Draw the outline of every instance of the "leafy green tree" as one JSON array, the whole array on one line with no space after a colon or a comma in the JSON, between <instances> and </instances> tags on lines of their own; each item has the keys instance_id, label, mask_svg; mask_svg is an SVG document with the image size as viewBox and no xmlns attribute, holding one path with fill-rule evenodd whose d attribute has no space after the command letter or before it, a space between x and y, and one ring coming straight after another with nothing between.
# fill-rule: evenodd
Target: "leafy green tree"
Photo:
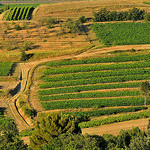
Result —
<instances>
[{"instance_id":1,"label":"leafy green tree","mask_svg":"<svg viewBox=\"0 0 150 150\"><path fill-rule=\"evenodd\" d=\"M147 81L143 82L141 84L141 92L144 97L145 101L144 100L144 105L146 105L147 101L148 97L149 99L150 89L150 83Z\"/></svg>"},{"instance_id":2,"label":"leafy green tree","mask_svg":"<svg viewBox=\"0 0 150 150\"><path fill-rule=\"evenodd\" d=\"M144 18L146 21L150 21L150 13L146 13L144 16Z\"/></svg>"},{"instance_id":3,"label":"leafy green tree","mask_svg":"<svg viewBox=\"0 0 150 150\"><path fill-rule=\"evenodd\" d=\"M4 118L1 118L0 121L0 150L27 150L27 145L24 145L23 141L19 138L19 132L15 123L13 120Z\"/></svg>"},{"instance_id":4,"label":"leafy green tree","mask_svg":"<svg viewBox=\"0 0 150 150\"><path fill-rule=\"evenodd\" d=\"M21 52L21 56L20 61L26 61L28 59L27 55L23 49Z\"/></svg>"},{"instance_id":5,"label":"leafy green tree","mask_svg":"<svg viewBox=\"0 0 150 150\"><path fill-rule=\"evenodd\" d=\"M140 10L140 9L134 7L134 8L129 10L129 14L128 19L131 20L135 21L144 19L145 11L144 10Z\"/></svg>"},{"instance_id":6,"label":"leafy green tree","mask_svg":"<svg viewBox=\"0 0 150 150\"><path fill-rule=\"evenodd\" d=\"M150 148L150 141L146 136L142 137L144 136L140 136L138 137L132 138L130 145L129 144L130 150L149 150Z\"/></svg>"},{"instance_id":7,"label":"leafy green tree","mask_svg":"<svg viewBox=\"0 0 150 150\"><path fill-rule=\"evenodd\" d=\"M78 122L79 124L78 118L77 118L73 116L62 114L53 113L45 116L41 118L40 122L37 122L33 136L30 139L30 143L31 147L35 150L39 150L42 145L45 144L46 144L54 138L58 137L60 134L67 133L81 133L81 129L78 126Z\"/></svg>"},{"instance_id":8,"label":"leafy green tree","mask_svg":"<svg viewBox=\"0 0 150 150\"><path fill-rule=\"evenodd\" d=\"M72 19L68 18L67 23L67 27L70 31L68 32L76 34L74 33L76 33L80 34L81 30L81 23L78 19L78 21L73 21Z\"/></svg>"},{"instance_id":9,"label":"leafy green tree","mask_svg":"<svg viewBox=\"0 0 150 150\"><path fill-rule=\"evenodd\" d=\"M79 134L63 134L59 136L59 137L52 140L47 144L42 147L42 150L69 150L67 149L72 150L100 150L105 148L105 143L106 143L104 139L100 136L83 135Z\"/></svg>"}]
</instances>

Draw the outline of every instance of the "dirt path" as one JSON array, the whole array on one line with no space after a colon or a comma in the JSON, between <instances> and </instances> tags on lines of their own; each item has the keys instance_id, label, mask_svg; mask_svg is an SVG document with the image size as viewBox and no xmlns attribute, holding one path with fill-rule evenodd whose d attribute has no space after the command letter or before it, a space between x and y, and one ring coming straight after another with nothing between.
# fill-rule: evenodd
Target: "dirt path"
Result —
<instances>
[{"instance_id":1,"label":"dirt path","mask_svg":"<svg viewBox=\"0 0 150 150\"><path fill-rule=\"evenodd\" d=\"M90 50L76 56L74 56L79 58L80 57L86 57L100 55L100 54L114 51L119 50L129 50L133 49L137 50L142 49L150 49L150 44L146 44L144 45L131 45L117 46L109 47L98 49L96 49Z\"/></svg>"}]
</instances>

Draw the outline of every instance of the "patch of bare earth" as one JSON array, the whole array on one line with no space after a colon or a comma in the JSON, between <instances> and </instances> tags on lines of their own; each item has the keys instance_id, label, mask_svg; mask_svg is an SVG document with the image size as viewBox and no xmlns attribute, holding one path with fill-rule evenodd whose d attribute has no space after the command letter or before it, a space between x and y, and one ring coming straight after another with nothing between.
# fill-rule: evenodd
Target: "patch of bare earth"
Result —
<instances>
[{"instance_id":1,"label":"patch of bare earth","mask_svg":"<svg viewBox=\"0 0 150 150\"><path fill-rule=\"evenodd\" d=\"M150 119L146 118L148 119L143 119L128 121L118 123L114 123L109 125L105 125L101 126L88 128L82 129L82 133L85 134L87 133L93 135L100 135L107 134L118 135L120 131L120 130L124 129L122 130L131 129L133 127L138 127L142 130L146 131L147 130L148 120Z\"/></svg>"}]
</instances>

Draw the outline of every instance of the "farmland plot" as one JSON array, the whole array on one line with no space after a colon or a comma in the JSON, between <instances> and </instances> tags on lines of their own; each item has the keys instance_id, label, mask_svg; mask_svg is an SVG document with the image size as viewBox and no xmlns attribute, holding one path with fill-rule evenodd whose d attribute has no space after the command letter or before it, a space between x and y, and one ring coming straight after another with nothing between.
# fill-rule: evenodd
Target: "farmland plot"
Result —
<instances>
[{"instance_id":1,"label":"farmland plot","mask_svg":"<svg viewBox=\"0 0 150 150\"><path fill-rule=\"evenodd\" d=\"M145 107L138 106L144 104L144 99L141 95L140 89L140 85L142 81L149 80L150 69L149 58L149 54L141 55L125 56L124 55L106 58L94 58L78 60L71 60L52 62L46 64L46 68L43 72L40 78L40 82L38 92L38 97L45 110L49 111L55 110L66 111L63 113L69 113L78 116L84 120L88 117L98 117L104 115L109 115L118 113L133 112L140 111L132 115L132 114L128 116L127 114L113 118L108 119L104 120L88 121L79 125L83 128L106 124L123 121L145 118L149 116ZM122 108L112 108L110 107L120 107L124 107ZM105 107L109 107L111 108L105 110ZM150 104L150 101L147 101L147 104ZM124 108L125 106L131 108Z\"/></svg>"},{"instance_id":2,"label":"farmland plot","mask_svg":"<svg viewBox=\"0 0 150 150\"><path fill-rule=\"evenodd\" d=\"M126 45L143 44L150 44L150 23L146 22L143 23L139 22L137 23L115 23L97 24L97 23L92 26L93 30L96 34L96 36L100 39L98 40L102 42L106 45Z\"/></svg>"}]
</instances>

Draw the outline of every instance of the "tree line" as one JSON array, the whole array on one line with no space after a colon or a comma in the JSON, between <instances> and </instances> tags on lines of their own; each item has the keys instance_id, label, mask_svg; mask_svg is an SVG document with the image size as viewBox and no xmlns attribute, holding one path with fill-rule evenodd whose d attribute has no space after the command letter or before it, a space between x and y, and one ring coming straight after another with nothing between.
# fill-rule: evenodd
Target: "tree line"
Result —
<instances>
[{"instance_id":1,"label":"tree line","mask_svg":"<svg viewBox=\"0 0 150 150\"><path fill-rule=\"evenodd\" d=\"M105 8L100 9L98 12L93 12L93 17L94 15L93 21L98 22L113 21L118 21L133 20L133 21L142 20L144 19L150 21L150 13L148 13L144 10L140 10L140 9L133 7L135 8L133 8L128 11L110 11Z\"/></svg>"}]
</instances>

